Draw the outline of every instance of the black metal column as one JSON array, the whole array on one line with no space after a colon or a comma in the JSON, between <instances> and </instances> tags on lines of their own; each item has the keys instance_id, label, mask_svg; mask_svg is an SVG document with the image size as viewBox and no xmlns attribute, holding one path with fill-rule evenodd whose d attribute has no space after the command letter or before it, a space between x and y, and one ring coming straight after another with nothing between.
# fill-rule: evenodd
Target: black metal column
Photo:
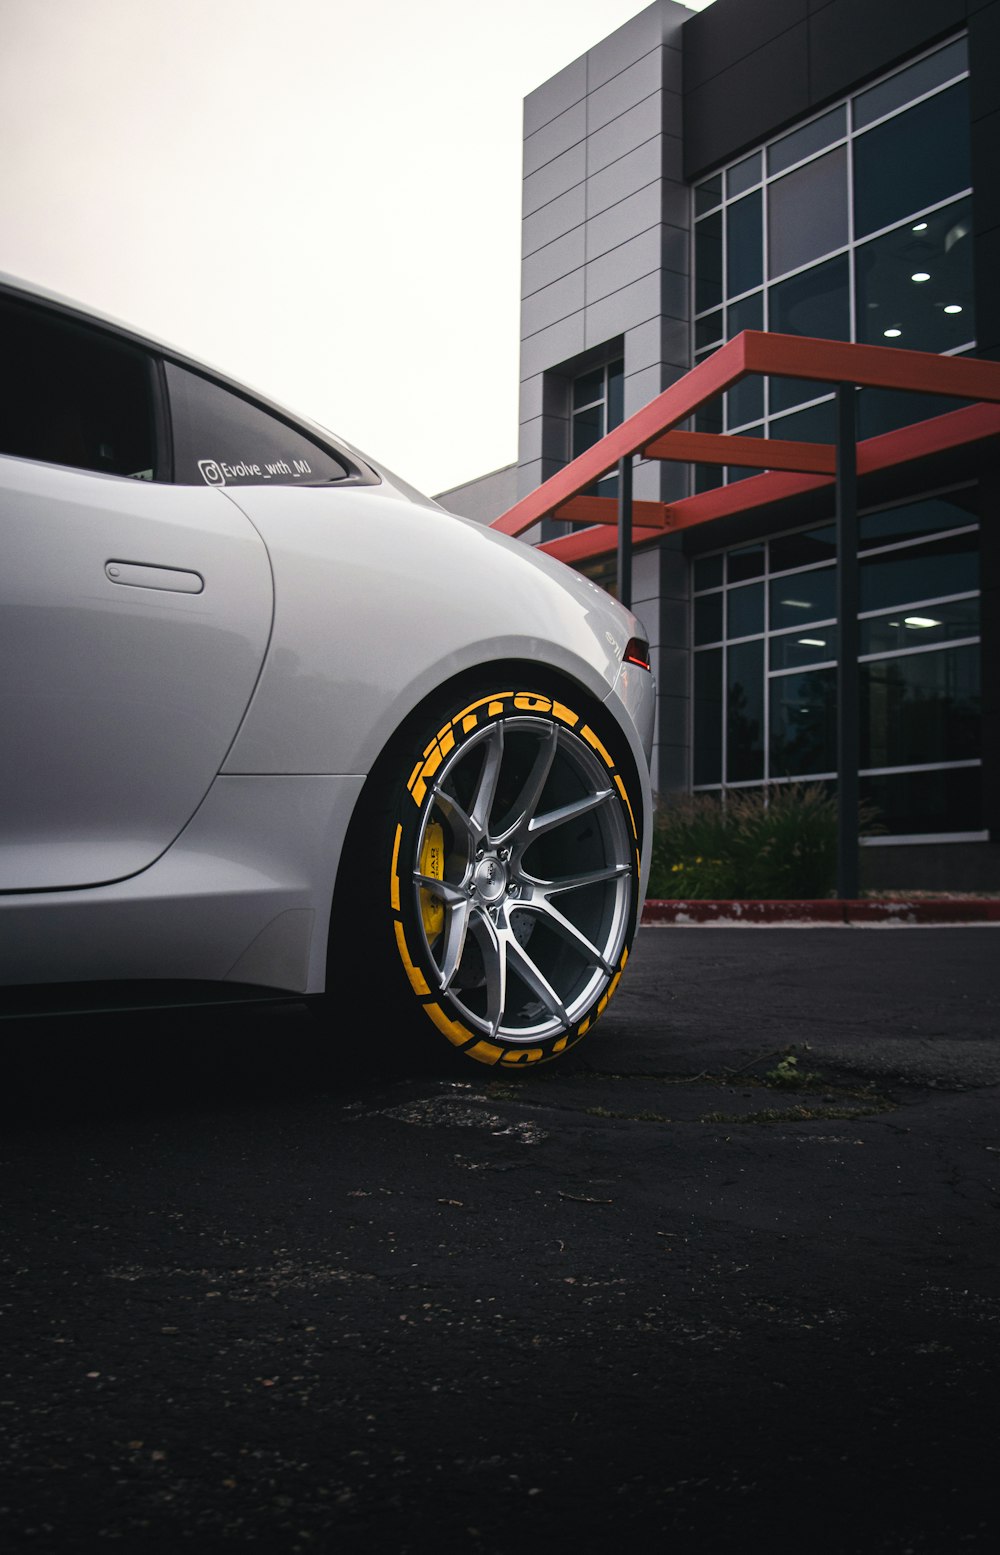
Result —
<instances>
[{"instance_id":1,"label":"black metal column","mask_svg":"<svg viewBox=\"0 0 1000 1555\"><path fill-rule=\"evenodd\" d=\"M856 432L855 387L849 383L837 386L836 495L837 595L838 651L837 670L838 865L837 870L837 894L840 899L856 899L859 893L859 838L858 831L860 738L858 654L859 650L858 607L859 599Z\"/></svg>"},{"instance_id":2,"label":"black metal column","mask_svg":"<svg viewBox=\"0 0 1000 1555\"><path fill-rule=\"evenodd\" d=\"M617 567L618 599L625 607L632 608L632 538L633 516L633 471L632 456L620 460L618 466L618 485L617 512L618 520Z\"/></svg>"}]
</instances>

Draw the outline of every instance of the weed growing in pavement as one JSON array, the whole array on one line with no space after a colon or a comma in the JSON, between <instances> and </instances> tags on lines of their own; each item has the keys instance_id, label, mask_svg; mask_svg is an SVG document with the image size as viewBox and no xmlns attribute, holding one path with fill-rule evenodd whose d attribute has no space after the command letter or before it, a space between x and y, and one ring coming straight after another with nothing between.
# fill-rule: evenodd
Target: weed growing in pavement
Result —
<instances>
[{"instance_id":1,"label":"weed growing in pavement","mask_svg":"<svg viewBox=\"0 0 1000 1555\"><path fill-rule=\"evenodd\" d=\"M698 794L677 797L661 805L655 818L649 888L650 897L676 900L817 899L831 896L835 890L837 843L837 800L823 785L781 784L750 792L724 790L721 796ZM876 832L876 812L871 806L860 806L859 823L863 836Z\"/></svg>"}]
</instances>

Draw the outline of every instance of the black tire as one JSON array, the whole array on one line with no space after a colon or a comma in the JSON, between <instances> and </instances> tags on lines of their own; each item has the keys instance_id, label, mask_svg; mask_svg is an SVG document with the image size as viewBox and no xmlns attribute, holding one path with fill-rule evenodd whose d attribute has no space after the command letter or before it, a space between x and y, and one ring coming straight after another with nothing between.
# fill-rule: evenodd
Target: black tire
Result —
<instances>
[{"instance_id":1,"label":"black tire","mask_svg":"<svg viewBox=\"0 0 1000 1555\"><path fill-rule=\"evenodd\" d=\"M609 748L615 734L602 724L599 706L569 706L542 691L501 689L474 696L454 696L397 744L369 828L368 871L375 864L372 932L390 961L388 979L405 977L405 995L458 1051L484 1064L524 1067L556 1058L577 1044L603 1011L619 983L636 927L640 847L637 812L626 776Z\"/></svg>"}]
</instances>

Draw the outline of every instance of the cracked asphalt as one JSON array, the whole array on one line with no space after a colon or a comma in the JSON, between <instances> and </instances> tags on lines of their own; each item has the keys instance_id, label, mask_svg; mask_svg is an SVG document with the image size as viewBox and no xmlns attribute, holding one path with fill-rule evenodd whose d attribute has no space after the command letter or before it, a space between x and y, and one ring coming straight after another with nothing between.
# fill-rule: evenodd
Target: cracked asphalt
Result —
<instances>
[{"instance_id":1,"label":"cracked asphalt","mask_svg":"<svg viewBox=\"0 0 1000 1555\"><path fill-rule=\"evenodd\" d=\"M944 1555L997 1548L1000 1321L1000 929L712 929L642 929L629 971L609 1012L567 1062L522 1077L415 1055L382 1059L377 1007L327 1037L298 1005L6 1022L0 1169L4 1198L0 1296L0 1548L46 1552L259 1550L510 1555L545 1549L605 1550L609 1542L701 1555L756 1548L835 1555Z\"/></svg>"}]
</instances>

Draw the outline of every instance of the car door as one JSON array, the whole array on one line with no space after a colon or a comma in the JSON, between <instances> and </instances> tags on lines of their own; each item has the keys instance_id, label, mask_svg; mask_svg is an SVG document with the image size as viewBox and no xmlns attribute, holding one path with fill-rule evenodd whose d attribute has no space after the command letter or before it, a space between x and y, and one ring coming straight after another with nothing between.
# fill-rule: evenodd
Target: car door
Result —
<instances>
[{"instance_id":1,"label":"car door","mask_svg":"<svg viewBox=\"0 0 1000 1555\"><path fill-rule=\"evenodd\" d=\"M250 700L267 648L274 605L268 554L254 528L221 491L161 483L162 445L155 432L157 368L138 348L37 306L0 299L5 350L0 365L0 892L91 886L136 873L151 864L183 829L217 775Z\"/></svg>"}]
</instances>

